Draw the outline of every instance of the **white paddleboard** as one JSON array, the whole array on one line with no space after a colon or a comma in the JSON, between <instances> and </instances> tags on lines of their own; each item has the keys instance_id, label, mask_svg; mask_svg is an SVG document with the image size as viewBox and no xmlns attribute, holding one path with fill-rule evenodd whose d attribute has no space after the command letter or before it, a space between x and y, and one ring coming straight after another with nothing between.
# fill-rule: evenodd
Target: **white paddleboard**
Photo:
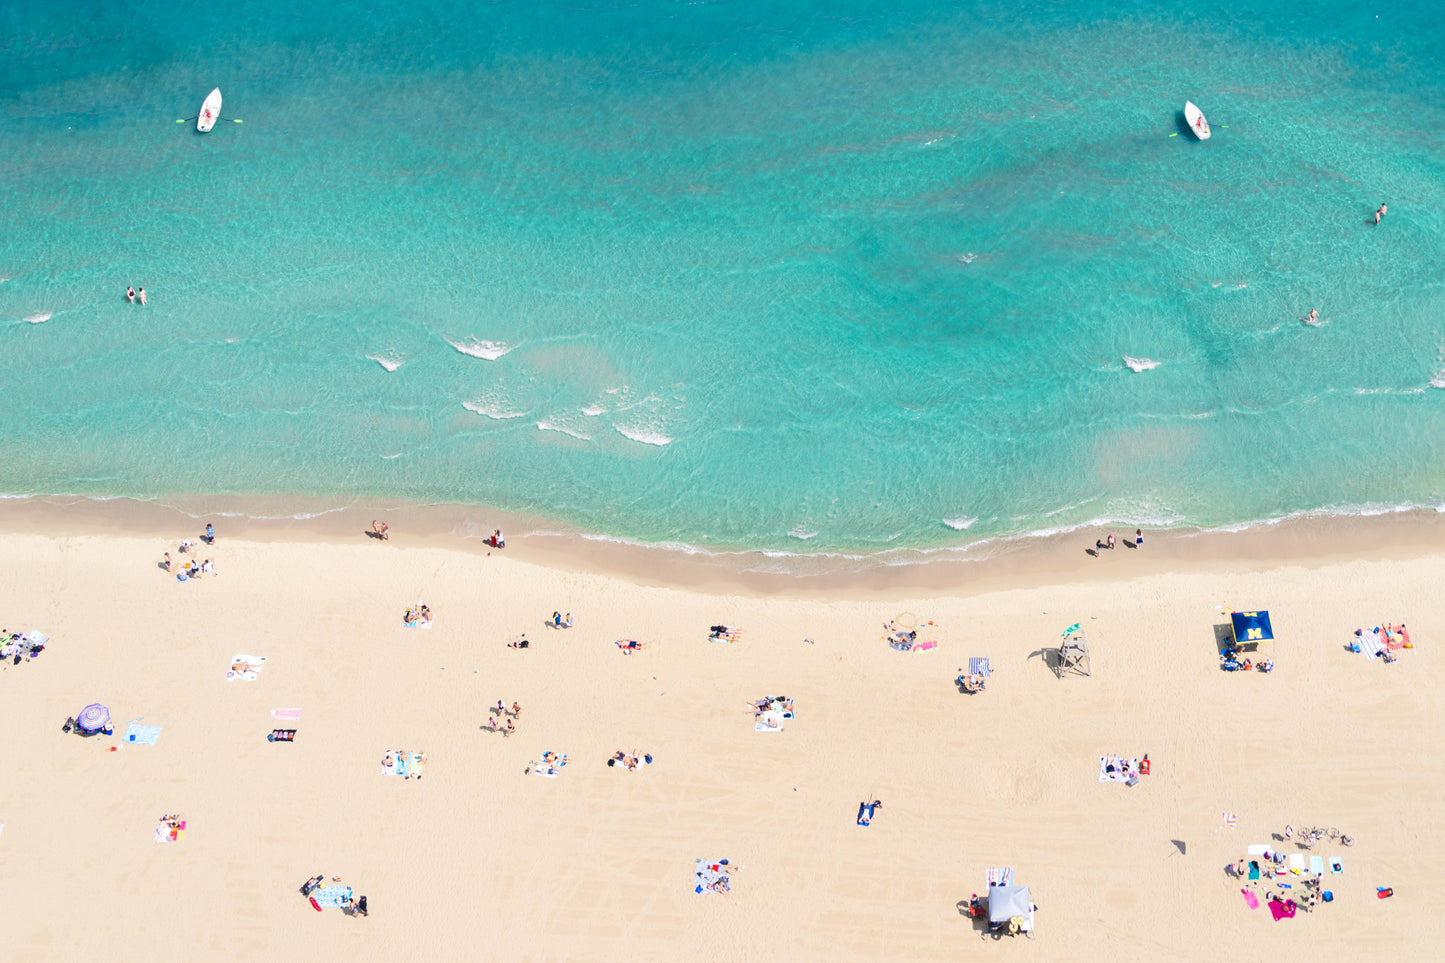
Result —
<instances>
[{"instance_id":1,"label":"white paddleboard","mask_svg":"<svg viewBox=\"0 0 1445 963\"><path fill-rule=\"evenodd\" d=\"M1206 140L1210 138L1211 134L1208 123L1200 109L1191 102L1187 101L1184 108L1185 119L1190 128L1199 140Z\"/></svg>"},{"instance_id":2,"label":"white paddleboard","mask_svg":"<svg viewBox=\"0 0 1445 963\"><path fill-rule=\"evenodd\" d=\"M197 130L201 132L210 131L218 119L222 104L222 96L220 91L217 87L206 97L198 114L197 123Z\"/></svg>"}]
</instances>

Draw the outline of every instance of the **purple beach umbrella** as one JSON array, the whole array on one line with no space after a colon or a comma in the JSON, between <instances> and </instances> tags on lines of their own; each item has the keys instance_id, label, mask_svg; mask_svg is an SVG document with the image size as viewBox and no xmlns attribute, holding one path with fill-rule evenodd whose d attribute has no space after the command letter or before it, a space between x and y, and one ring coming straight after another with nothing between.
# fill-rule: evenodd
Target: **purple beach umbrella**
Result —
<instances>
[{"instance_id":1,"label":"purple beach umbrella","mask_svg":"<svg viewBox=\"0 0 1445 963\"><path fill-rule=\"evenodd\" d=\"M77 719L77 723L80 729L89 732L93 732L99 730L109 722L110 716L107 707L99 704L91 704L82 709Z\"/></svg>"}]
</instances>

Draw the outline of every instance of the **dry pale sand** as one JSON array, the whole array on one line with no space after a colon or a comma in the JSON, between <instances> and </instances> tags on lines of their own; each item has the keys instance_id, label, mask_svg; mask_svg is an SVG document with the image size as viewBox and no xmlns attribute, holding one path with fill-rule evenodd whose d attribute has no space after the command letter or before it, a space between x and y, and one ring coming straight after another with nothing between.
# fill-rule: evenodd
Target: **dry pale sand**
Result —
<instances>
[{"instance_id":1,"label":"dry pale sand","mask_svg":"<svg viewBox=\"0 0 1445 963\"><path fill-rule=\"evenodd\" d=\"M1360 539L1368 559L1300 560L1270 561L1268 536L1234 560L1228 535L1213 554L1156 543L1087 560L1073 546L1034 576L908 591L906 574L882 585L688 580L683 563L662 559L648 579L559 564L518 544L491 556L465 545L343 538L221 538L216 577L179 585L156 561L195 528L79 535L13 523L0 551L0 626L45 631L54 641L38 659L0 671L9 778L0 781L0 883L6 898L4 959L561 959L1052 959L1433 959L1445 929L1433 898L1442 890L1441 593L1445 553ZM1354 835L1332 906L1279 923L1247 907L1222 867L1290 823L1332 824ZM1039 903L1037 939L986 940L960 911L991 865L1011 865ZM1223 603L1271 609L1278 637L1274 674L1220 672L1212 634ZM155 747L62 734L61 722L91 700L164 729ZM1417 646L1388 666L1344 650L1354 628L1384 620L1407 622ZM1093 678L1057 679L1039 657L1074 620L1090 632ZM369 896L369 919L313 911L297 887L321 871ZM937 623L938 649L900 655L880 641L882 621L905 609ZM798 715L780 734L754 733L746 700L776 693L796 699ZM739 868L730 897L692 893L694 858L729 857ZM1099 754L1150 755L1153 773L1133 788L1097 782ZM431 762L420 782L380 776L384 750L425 749ZM952 679L973 655L991 656L996 674L986 694L963 696ZM272 707L303 707L294 745L268 744ZM524 707L512 739L480 729L498 698ZM230 656L244 652L269 657L256 682L225 682ZM189 820L185 841L154 844L156 817L176 810ZM650 751L657 764L636 774L605 767L615 749ZM402 627L403 608L423 598L439 616L431 632ZM556 781L523 774L545 749L571 759ZM705 626L720 621L745 628L736 645L708 643ZM863 798L886 803L869 829L853 821ZM541 624L554 609L574 612L576 628L554 632ZM629 657L612 645L626 636L649 644ZM1218 831L1222 809L1238 813L1238 830ZM504 645L523 630L535 643L525 652Z\"/></svg>"}]
</instances>

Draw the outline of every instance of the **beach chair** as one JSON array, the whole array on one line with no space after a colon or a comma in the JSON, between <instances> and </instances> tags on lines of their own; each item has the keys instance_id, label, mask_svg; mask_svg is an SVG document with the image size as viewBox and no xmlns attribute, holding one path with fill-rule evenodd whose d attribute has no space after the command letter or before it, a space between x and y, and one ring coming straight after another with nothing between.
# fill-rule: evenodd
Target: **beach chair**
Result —
<instances>
[{"instance_id":1,"label":"beach chair","mask_svg":"<svg viewBox=\"0 0 1445 963\"><path fill-rule=\"evenodd\" d=\"M267 736L268 742L293 742L297 731L296 729L275 729Z\"/></svg>"}]
</instances>

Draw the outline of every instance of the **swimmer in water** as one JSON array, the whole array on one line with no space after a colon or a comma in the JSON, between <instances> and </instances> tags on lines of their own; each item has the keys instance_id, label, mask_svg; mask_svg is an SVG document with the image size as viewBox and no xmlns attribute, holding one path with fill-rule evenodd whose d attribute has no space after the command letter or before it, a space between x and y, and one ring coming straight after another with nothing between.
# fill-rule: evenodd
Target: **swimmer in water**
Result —
<instances>
[{"instance_id":1,"label":"swimmer in water","mask_svg":"<svg viewBox=\"0 0 1445 963\"><path fill-rule=\"evenodd\" d=\"M133 287L128 287L126 296L128 301L134 303L136 299L136 293Z\"/></svg>"},{"instance_id":2,"label":"swimmer in water","mask_svg":"<svg viewBox=\"0 0 1445 963\"><path fill-rule=\"evenodd\" d=\"M1318 313L1316 309L1311 309L1309 312L1306 320L1311 323L1312 323L1318 320Z\"/></svg>"},{"instance_id":3,"label":"swimmer in water","mask_svg":"<svg viewBox=\"0 0 1445 963\"><path fill-rule=\"evenodd\" d=\"M1379 208L1375 213L1375 217L1374 221L1377 226L1383 217L1387 212L1387 205L1383 201Z\"/></svg>"},{"instance_id":4,"label":"swimmer in water","mask_svg":"<svg viewBox=\"0 0 1445 963\"><path fill-rule=\"evenodd\" d=\"M147 298L145 293L144 288L140 288L137 295L139 303L143 306L146 304Z\"/></svg>"}]
</instances>

